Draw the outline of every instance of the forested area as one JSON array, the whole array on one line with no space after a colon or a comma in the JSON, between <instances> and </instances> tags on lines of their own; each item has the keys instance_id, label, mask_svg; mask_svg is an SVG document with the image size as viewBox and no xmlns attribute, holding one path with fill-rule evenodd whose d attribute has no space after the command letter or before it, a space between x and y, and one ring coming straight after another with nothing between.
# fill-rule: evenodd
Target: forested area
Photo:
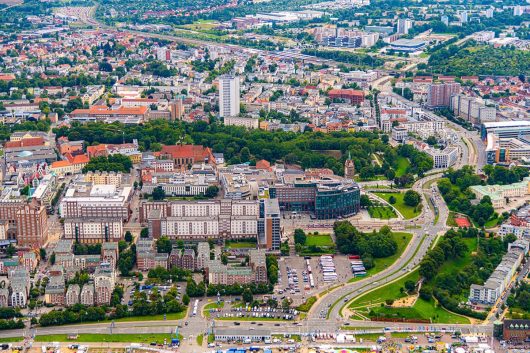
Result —
<instances>
[{"instance_id":1,"label":"forested area","mask_svg":"<svg viewBox=\"0 0 530 353\"><path fill-rule=\"evenodd\" d=\"M289 164L298 164L305 168L329 168L339 175L343 175L343 165L347 155L351 153L356 169L368 177L385 174L388 179L394 179L397 175L388 172L396 169L399 155L410 158L410 162L407 172L411 176L406 178L407 183L413 180L412 173L421 174L432 168L432 159L426 154L405 146L395 149L388 144L388 136L366 131L358 132L333 132L328 134L307 131L302 133L280 131L248 130L241 127L220 125L215 123L209 124L202 122L190 123L156 120L140 125L133 125L94 123L81 124L73 123L71 127L62 127L54 130L57 137L66 136L72 141L83 140L89 145L104 143L115 143L130 142L134 139L138 140L140 151L159 150L162 144L172 145L178 142L186 144L197 144L212 148L213 152L224 153L225 160L230 164L248 162L252 164L261 159L267 160L273 163L280 160ZM381 166L373 165L373 154L378 154L382 161ZM337 153L342 157L336 158Z\"/></svg>"},{"instance_id":2,"label":"forested area","mask_svg":"<svg viewBox=\"0 0 530 353\"><path fill-rule=\"evenodd\" d=\"M392 235L391 229L387 226L382 227L379 231L370 233L364 233L358 230L348 221L335 222L333 229L336 237L336 244L339 251L344 254L352 254L361 256L366 267L369 268L373 258L384 258L395 254L397 250L397 244Z\"/></svg>"},{"instance_id":3,"label":"forested area","mask_svg":"<svg viewBox=\"0 0 530 353\"><path fill-rule=\"evenodd\" d=\"M508 168L501 166L484 165L483 172L488 176L487 184L492 185L504 185L511 184L522 181L525 177L529 176L530 173L528 169L523 167L517 167Z\"/></svg>"},{"instance_id":4,"label":"forested area","mask_svg":"<svg viewBox=\"0 0 530 353\"><path fill-rule=\"evenodd\" d=\"M510 315L515 318L528 319L530 318L530 284L526 282L522 281L516 287L511 289L511 292L506 301L506 303L508 306Z\"/></svg>"},{"instance_id":5,"label":"forested area","mask_svg":"<svg viewBox=\"0 0 530 353\"><path fill-rule=\"evenodd\" d=\"M447 309L453 312L483 320L487 313L475 312L470 308L459 303L466 302L471 284L480 284L486 281L499 263L506 252L508 240L504 242L499 238L486 238L484 233L474 228L469 229L449 230L439 241L433 249L429 250L421 262L419 272L425 281L420 291L420 296L428 301L433 296ZM474 249L468 247L464 238L478 240L478 247ZM472 257L471 252L476 252Z\"/></svg>"},{"instance_id":6,"label":"forested area","mask_svg":"<svg viewBox=\"0 0 530 353\"><path fill-rule=\"evenodd\" d=\"M474 171L473 166L465 166L461 169L457 170L450 169L445 173L443 178L438 181L438 188L447 205L450 210L468 215L478 225L482 227L494 216L494 210L490 198L486 196L476 204L472 204L472 200L476 199L476 195L468 187L475 185L480 185L484 183L480 177Z\"/></svg>"},{"instance_id":7,"label":"forested area","mask_svg":"<svg viewBox=\"0 0 530 353\"><path fill-rule=\"evenodd\" d=\"M431 54L428 64L433 73L461 76L464 75L508 75L515 76L530 72L530 52L508 47L497 48L489 45L478 46L473 41L469 41L464 45L460 47L452 45L447 48L443 48Z\"/></svg>"},{"instance_id":8,"label":"forested area","mask_svg":"<svg viewBox=\"0 0 530 353\"><path fill-rule=\"evenodd\" d=\"M94 157L92 158L83 169L83 173L98 171L115 172L129 173L132 167L132 163L131 159L127 156L120 154L112 154L114 155Z\"/></svg>"}]
</instances>

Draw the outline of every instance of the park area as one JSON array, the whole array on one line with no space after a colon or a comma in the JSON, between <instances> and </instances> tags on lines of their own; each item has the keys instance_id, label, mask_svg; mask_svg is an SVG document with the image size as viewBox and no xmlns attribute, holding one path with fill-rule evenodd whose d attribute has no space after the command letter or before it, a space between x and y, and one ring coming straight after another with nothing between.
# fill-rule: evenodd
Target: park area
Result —
<instances>
[{"instance_id":1,"label":"park area","mask_svg":"<svg viewBox=\"0 0 530 353\"><path fill-rule=\"evenodd\" d=\"M311 246L332 247L334 246L334 242L329 234L308 234L307 237L305 245L307 246Z\"/></svg>"},{"instance_id":2,"label":"park area","mask_svg":"<svg viewBox=\"0 0 530 353\"><path fill-rule=\"evenodd\" d=\"M372 206L368 207L368 212L371 218L385 219L397 218L397 214L396 213L392 207L388 206L376 205L378 206Z\"/></svg>"},{"instance_id":3,"label":"park area","mask_svg":"<svg viewBox=\"0 0 530 353\"><path fill-rule=\"evenodd\" d=\"M412 239L412 234L403 232L392 232L392 238L396 241L397 245L397 249L395 254L384 258L380 258L374 259L374 266L366 271L366 276L371 276L376 274L385 269L389 266L393 264L403 253ZM352 282L357 281L362 279L365 277L354 277L349 281Z\"/></svg>"},{"instance_id":4,"label":"park area","mask_svg":"<svg viewBox=\"0 0 530 353\"><path fill-rule=\"evenodd\" d=\"M306 234L300 230L295 230L295 244L296 250L299 255L308 256L317 256L323 254L334 254L336 250L335 244L330 234L323 234L316 232ZM303 235L296 236L298 232Z\"/></svg>"},{"instance_id":5,"label":"park area","mask_svg":"<svg viewBox=\"0 0 530 353\"><path fill-rule=\"evenodd\" d=\"M432 299L428 301L418 297L416 293L412 293L408 294L405 287L407 282L412 282L416 284L419 279L418 271L416 270L391 283L359 297L352 302L348 308L350 314L355 319L371 319L375 318L386 319L424 320L428 322L436 323L459 324L468 324L470 320L465 317L447 311Z\"/></svg>"},{"instance_id":6,"label":"park area","mask_svg":"<svg viewBox=\"0 0 530 353\"><path fill-rule=\"evenodd\" d=\"M375 195L383 199L389 203L402 214L405 219L411 219L417 217L421 212L421 206L412 207L406 204L404 200L405 196L405 193L395 192L397 193L380 192L376 192ZM396 200L392 204L392 196Z\"/></svg>"}]
</instances>

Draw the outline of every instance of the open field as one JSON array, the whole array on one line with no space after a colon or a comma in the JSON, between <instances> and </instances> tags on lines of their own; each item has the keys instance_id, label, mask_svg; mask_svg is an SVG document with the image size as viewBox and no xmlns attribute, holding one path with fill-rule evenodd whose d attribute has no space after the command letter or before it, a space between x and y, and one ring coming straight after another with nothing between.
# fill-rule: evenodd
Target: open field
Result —
<instances>
[{"instance_id":1,"label":"open field","mask_svg":"<svg viewBox=\"0 0 530 353\"><path fill-rule=\"evenodd\" d=\"M329 247L334 246L334 242L329 234L324 234L312 235L308 234L306 240L305 245L308 246L313 246L311 245L318 246L324 246Z\"/></svg>"},{"instance_id":2,"label":"open field","mask_svg":"<svg viewBox=\"0 0 530 353\"><path fill-rule=\"evenodd\" d=\"M219 26L219 22L216 21L200 20L193 23L180 26L181 28L185 28L191 30L201 31L210 30L214 29Z\"/></svg>"}]
</instances>

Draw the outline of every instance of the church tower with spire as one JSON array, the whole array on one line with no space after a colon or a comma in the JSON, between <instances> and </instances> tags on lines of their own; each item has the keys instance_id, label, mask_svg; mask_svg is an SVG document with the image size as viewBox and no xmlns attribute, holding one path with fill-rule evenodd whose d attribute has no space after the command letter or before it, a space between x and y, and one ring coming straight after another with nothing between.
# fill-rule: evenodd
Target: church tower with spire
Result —
<instances>
[{"instance_id":1,"label":"church tower with spire","mask_svg":"<svg viewBox=\"0 0 530 353\"><path fill-rule=\"evenodd\" d=\"M351 158L351 152L349 152L348 158L345 162L344 169L344 177L348 179L353 179L355 174L355 165L352 159Z\"/></svg>"}]
</instances>

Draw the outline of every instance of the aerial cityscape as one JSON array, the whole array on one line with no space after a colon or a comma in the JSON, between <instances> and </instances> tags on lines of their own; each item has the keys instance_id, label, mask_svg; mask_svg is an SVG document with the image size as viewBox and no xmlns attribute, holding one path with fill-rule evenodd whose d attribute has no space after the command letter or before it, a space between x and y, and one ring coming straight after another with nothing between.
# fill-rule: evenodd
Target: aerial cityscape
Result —
<instances>
[{"instance_id":1,"label":"aerial cityscape","mask_svg":"<svg viewBox=\"0 0 530 353\"><path fill-rule=\"evenodd\" d=\"M446 0L0 0L0 351L22 353L361 353L365 352L522 353L530 350L530 0Z\"/></svg>"}]
</instances>

